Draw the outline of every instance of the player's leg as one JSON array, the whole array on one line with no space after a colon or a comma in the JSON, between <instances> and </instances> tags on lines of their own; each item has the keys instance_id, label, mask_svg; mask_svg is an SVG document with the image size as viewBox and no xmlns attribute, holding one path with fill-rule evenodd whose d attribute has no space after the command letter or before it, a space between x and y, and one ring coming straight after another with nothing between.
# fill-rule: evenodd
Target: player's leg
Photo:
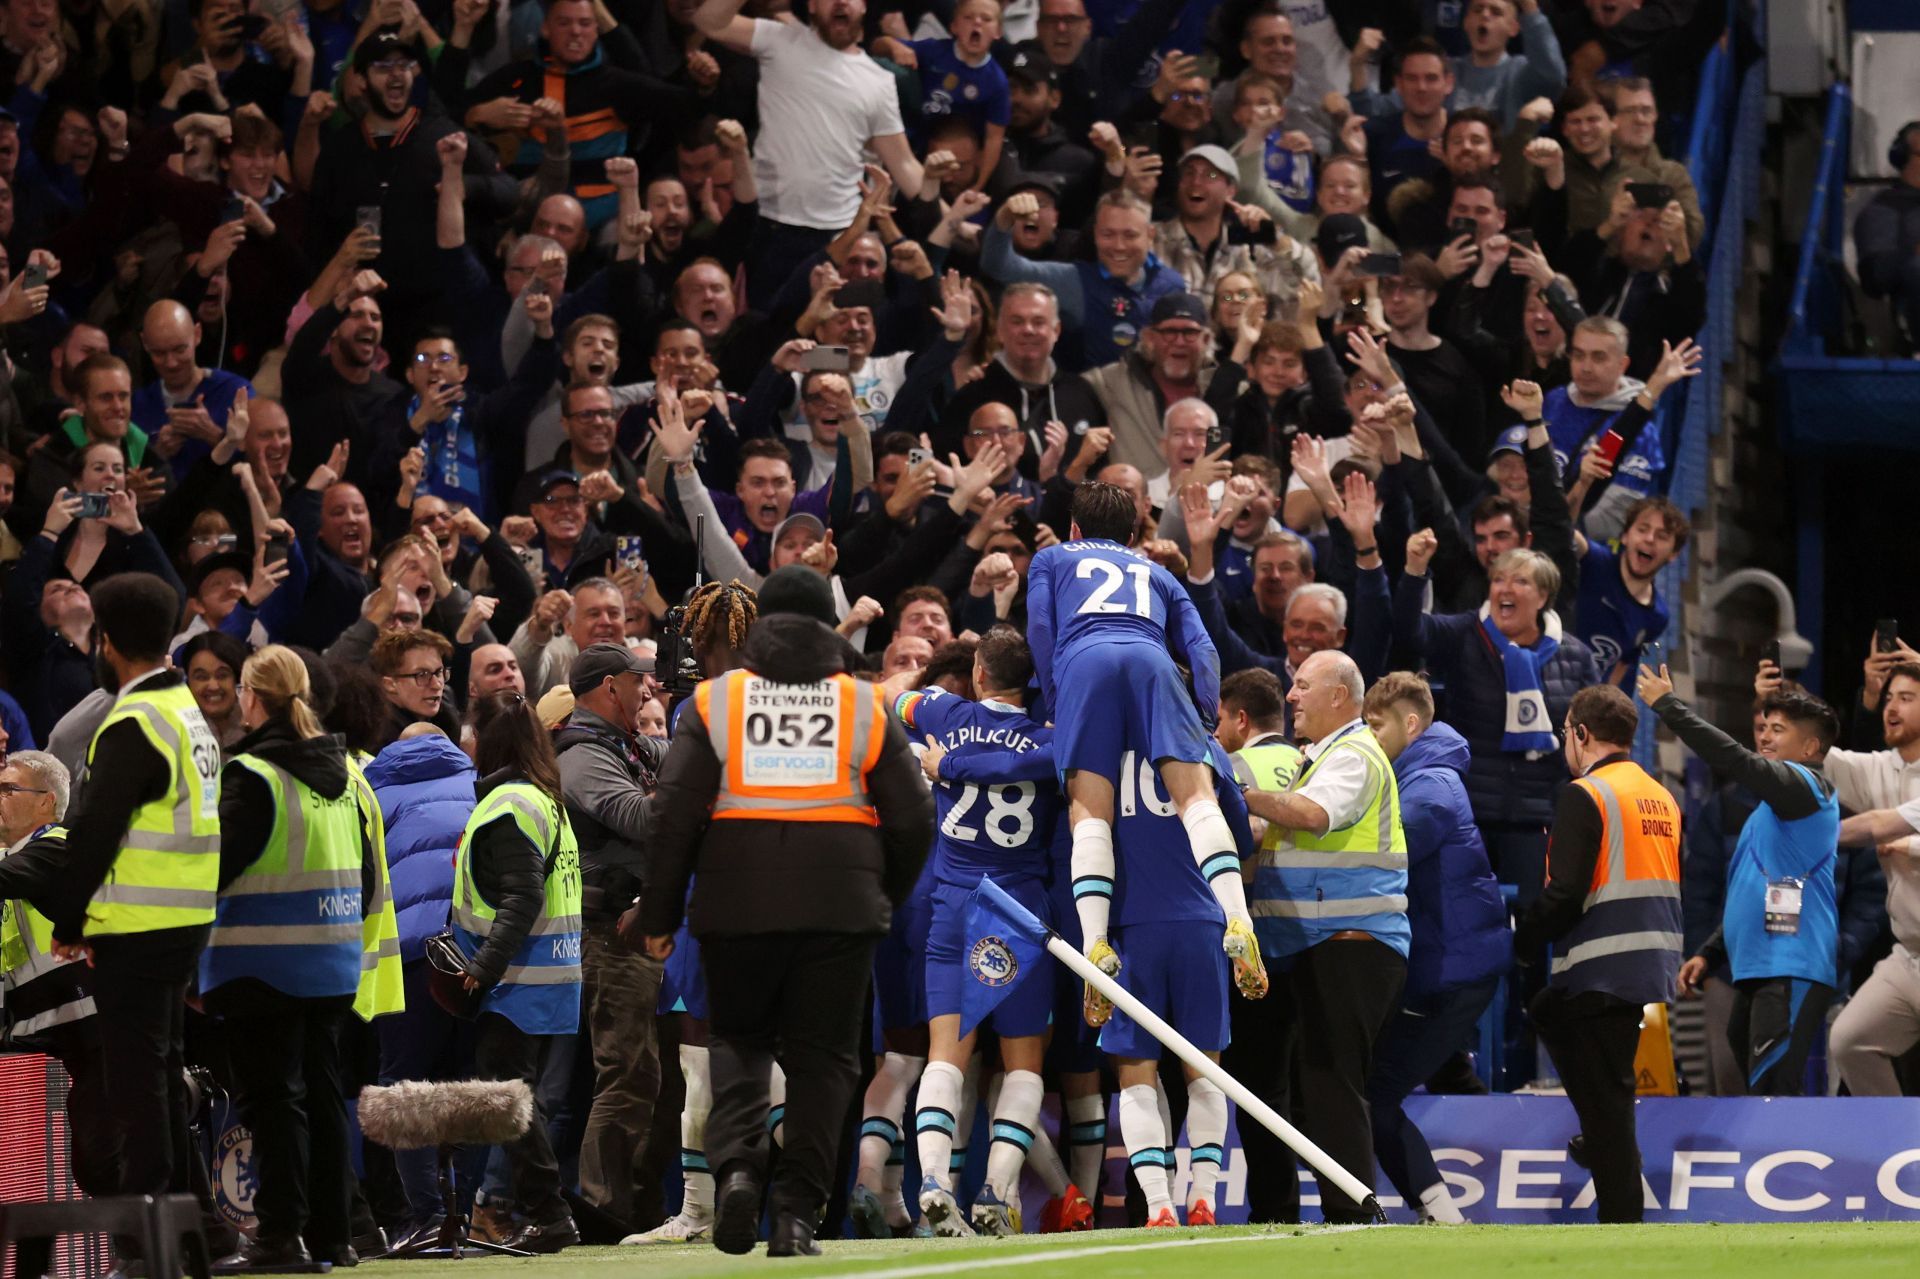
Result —
<instances>
[{"instance_id":1,"label":"player's leg","mask_svg":"<svg viewBox=\"0 0 1920 1279\"><path fill-rule=\"evenodd\" d=\"M1109 976L1117 976L1122 964L1108 937L1115 872L1115 856L1113 842L1114 786L1110 779L1086 768L1069 771L1066 779L1072 839L1071 865L1075 910L1081 926L1082 954ZM1112 1002L1088 985L1084 999L1084 1016L1089 1026L1102 1026L1111 1014Z\"/></svg>"},{"instance_id":2,"label":"player's leg","mask_svg":"<svg viewBox=\"0 0 1920 1279\"><path fill-rule=\"evenodd\" d=\"M909 1224L900 1187L900 1170L903 1166L904 1144L901 1126L907 1095L926 1065L926 1057L892 1050L894 1036L888 1035L887 1048L875 1063L875 1073L864 1095L856 1186L851 1211L861 1237L885 1238Z\"/></svg>"},{"instance_id":3,"label":"player's leg","mask_svg":"<svg viewBox=\"0 0 1920 1279\"><path fill-rule=\"evenodd\" d=\"M766 1119L766 1124L769 1135L775 1145L784 1147L784 1124L787 1083L785 1073L776 1059L770 1063L769 1092L769 1107Z\"/></svg>"},{"instance_id":4,"label":"player's leg","mask_svg":"<svg viewBox=\"0 0 1920 1279\"><path fill-rule=\"evenodd\" d=\"M680 1033L679 1062L685 1085L680 1124L680 1161L684 1186L680 1212L649 1232L627 1236L621 1243L684 1243L706 1238L713 1221L714 1179L704 1148L706 1129L713 1098L705 1022L682 1014Z\"/></svg>"},{"instance_id":5,"label":"player's leg","mask_svg":"<svg viewBox=\"0 0 1920 1279\"><path fill-rule=\"evenodd\" d=\"M928 1061L921 1076L915 1120L915 1141L923 1179L918 1200L921 1210L937 1234L959 1237L970 1233L953 1193L956 1177L951 1165L956 1145L962 1145L960 1113L971 1109L964 1104L967 1065L973 1054L975 1034L960 1038L958 1012L942 1012L930 1018Z\"/></svg>"},{"instance_id":6,"label":"player's leg","mask_svg":"<svg viewBox=\"0 0 1920 1279\"><path fill-rule=\"evenodd\" d=\"M1102 1092L1099 1070L1063 1074L1061 1081L1068 1151L1068 1169L1073 1186L1079 1190L1088 1208L1071 1222L1063 1215L1063 1227L1069 1229L1090 1229L1092 1225L1091 1200L1098 1194L1108 1141L1106 1099Z\"/></svg>"},{"instance_id":7,"label":"player's leg","mask_svg":"<svg viewBox=\"0 0 1920 1279\"><path fill-rule=\"evenodd\" d=\"M1228 1120L1228 1103L1225 1091L1190 1065L1185 1069L1188 1095L1187 1128L1189 1141L1191 1185L1187 1202L1186 1225L1215 1225L1216 1189L1224 1156L1224 1145ZM1217 1064L1220 1053L1210 1052L1206 1055Z\"/></svg>"},{"instance_id":8,"label":"player's leg","mask_svg":"<svg viewBox=\"0 0 1920 1279\"><path fill-rule=\"evenodd\" d=\"M1215 794L1215 774L1209 765L1168 758L1156 761L1169 794L1180 813L1194 858L1228 921L1223 947L1233 962L1235 982L1245 997L1257 999L1266 995L1268 981L1246 903L1238 851Z\"/></svg>"},{"instance_id":9,"label":"player's leg","mask_svg":"<svg viewBox=\"0 0 1920 1279\"><path fill-rule=\"evenodd\" d=\"M1119 1111L1122 1134L1130 1165L1146 1199L1149 1228L1178 1224L1172 1205L1166 1149L1170 1141L1157 1084L1158 1059L1125 1058L1116 1060L1116 1071L1120 1092Z\"/></svg>"},{"instance_id":10,"label":"player's leg","mask_svg":"<svg viewBox=\"0 0 1920 1279\"><path fill-rule=\"evenodd\" d=\"M1044 1086L1040 1072L1044 1057L1044 1039L1040 1034L1001 1037L1000 1046L1003 1071L991 1104L991 1137L985 1183L972 1211L973 1225L984 1233L1010 1235L1019 1233L1018 1179L1035 1141ZM1041 1000L1039 1008L1043 1026L1047 1001ZM1046 986L1030 983L1031 988L1046 994ZM1064 1169L1060 1172L1060 1185L1054 1193L1064 1189Z\"/></svg>"}]
</instances>

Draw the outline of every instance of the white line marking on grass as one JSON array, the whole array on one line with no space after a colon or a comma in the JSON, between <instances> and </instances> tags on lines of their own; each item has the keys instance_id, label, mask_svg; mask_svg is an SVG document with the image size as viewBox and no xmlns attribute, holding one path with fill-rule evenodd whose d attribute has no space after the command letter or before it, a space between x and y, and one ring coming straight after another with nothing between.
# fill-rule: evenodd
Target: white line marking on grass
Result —
<instances>
[{"instance_id":1,"label":"white line marking on grass","mask_svg":"<svg viewBox=\"0 0 1920 1279\"><path fill-rule=\"evenodd\" d=\"M917 1279L921 1277L963 1273L983 1268L1002 1268L1134 1252L1284 1241L1380 1228L1364 1224L1321 1227L1303 1235L1290 1231L1268 1234L1219 1237L1196 1237L1106 1245L1089 1248L1061 1247L1007 1257L993 1256L946 1262L934 1262L883 1269L864 1269L816 1274L816 1279Z\"/></svg>"}]
</instances>

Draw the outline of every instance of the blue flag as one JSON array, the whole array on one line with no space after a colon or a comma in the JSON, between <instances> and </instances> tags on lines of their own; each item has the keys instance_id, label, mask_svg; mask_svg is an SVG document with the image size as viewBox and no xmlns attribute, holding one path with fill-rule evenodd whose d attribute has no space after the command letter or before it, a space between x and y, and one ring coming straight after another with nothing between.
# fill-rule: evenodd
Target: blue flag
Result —
<instances>
[{"instance_id":1,"label":"blue flag","mask_svg":"<svg viewBox=\"0 0 1920 1279\"><path fill-rule=\"evenodd\" d=\"M967 946L965 957L967 980L963 983L960 1034L963 1038L978 1026L1016 987L1042 965L1050 932L1047 926L984 874L966 906Z\"/></svg>"}]
</instances>

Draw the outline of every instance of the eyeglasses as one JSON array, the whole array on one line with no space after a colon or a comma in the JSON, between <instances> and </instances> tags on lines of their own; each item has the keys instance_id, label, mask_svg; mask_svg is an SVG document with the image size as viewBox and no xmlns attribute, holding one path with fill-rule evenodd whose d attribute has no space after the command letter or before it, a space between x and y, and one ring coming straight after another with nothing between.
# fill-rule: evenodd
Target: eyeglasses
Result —
<instances>
[{"instance_id":1,"label":"eyeglasses","mask_svg":"<svg viewBox=\"0 0 1920 1279\"><path fill-rule=\"evenodd\" d=\"M190 538L190 545L197 547L216 547L223 550L229 550L237 546L237 536L233 534L221 535L198 535Z\"/></svg>"},{"instance_id":2,"label":"eyeglasses","mask_svg":"<svg viewBox=\"0 0 1920 1279\"><path fill-rule=\"evenodd\" d=\"M541 499L541 505L560 507L584 507L586 501L580 495L576 494L571 496L548 496Z\"/></svg>"},{"instance_id":3,"label":"eyeglasses","mask_svg":"<svg viewBox=\"0 0 1920 1279\"><path fill-rule=\"evenodd\" d=\"M1173 104L1200 104L1209 100L1210 95L1203 91L1176 91L1169 94L1169 102Z\"/></svg>"},{"instance_id":4,"label":"eyeglasses","mask_svg":"<svg viewBox=\"0 0 1920 1279\"><path fill-rule=\"evenodd\" d=\"M444 667L414 672L402 672L393 677L399 679L409 679L415 682L417 686L424 688L432 684L444 684L448 676L448 670Z\"/></svg>"},{"instance_id":5,"label":"eyeglasses","mask_svg":"<svg viewBox=\"0 0 1920 1279\"><path fill-rule=\"evenodd\" d=\"M7 784L0 786L0 797L22 794L49 794L49 790Z\"/></svg>"},{"instance_id":6,"label":"eyeglasses","mask_svg":"<svg viewBox=\"0 0 1920 1279\"><path fill-rule=\"evenodd\" d=\"M1236 290L1217 293L1217 297L1221 300L1231 303L1242 303L1250 301L1256 296L1256 292L1252 290Z\"/></svg>"},{"instance_id":7,"label":"eyeglasses","mask_svg":"<svg viewBox=\"0 0 1920 1279\"><path fill-rule=\"evenodd\" d=\"M1154 331L1158 337L1182 340L1197 340L1205 335L1206 330L1196 326L1191 327L1185 326L1175 327L1162 325L1155 327Z\"/></svg>"},{"instance_id":8,"label":"eyeglasses","mask_svg":"<svg viewBox=\"0 0 1920 1279\"><path fill-rule=\"evenodd\" d=\"M1017 427L1002 427L1000 428L985 428L969 429L966 433L967 438L978 439L1001 438L1010 438L1023 434L1022 429Z\"/></svg>"},{"instance_id":9,"label":"eyeglasses","mask_svg":"<svg viewBox=\"0 0 1920 1279\"><path fill-rule=\"evenodd\" d=\"M415 364L424 366L430 364L449 365L457 361L458 357L456 352L416 352L413 358Z\"/></svg>"},{"instance_id":10,"label":"eyeglasses","mask_svg":"<svg viewBox=\"0 0 1920 1279\"><path fill-rule=\"evenodd\" d=\"M1618 107L1615 114L1629 116L1637 118L1653 118L1658 116L1658 108L1652 105Z\"/></svg>"},{"instance_id":11,"label":"eyeglasses","mask_svg":"<svg viewBox=\"0 0 1920 1279\"><path fill-rule=\"evenodd\" d=\"M411 73L417 65L412 58L399 58L384 60L370 64L368 70L390 75L394 74Z\"/></svg>"},{"instance_id":12,"label":"eyeglasses","mask_svg":"<svg viewBox=\"0 0 1920 1279\"><path fill-rule=\"evenodd\" d=\"M573 420L588 422L610 422L615 420L618 415L614 410L601 408L592 408L571 413L567 415Z\"/></svg>"}]
</instances>

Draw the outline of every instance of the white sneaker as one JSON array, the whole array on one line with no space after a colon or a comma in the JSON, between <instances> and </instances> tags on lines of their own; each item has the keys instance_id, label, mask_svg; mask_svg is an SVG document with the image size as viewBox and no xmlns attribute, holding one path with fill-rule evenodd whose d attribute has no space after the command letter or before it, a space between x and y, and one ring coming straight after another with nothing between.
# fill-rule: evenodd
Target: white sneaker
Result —
<instances>
[{"instance_id":1,"label":"white sneaker","mask_svg":"<svg viewBox=\"0 0 1920 1279\"><path fill-rule=\"evenodd\" d=\"M707 1238L712 1225L711 1218L693 1218L682 1212L648 1232L631 1234L620 1240L620 1245L678 1244L699 1242Z\"/></svg>"}]
</instances>

